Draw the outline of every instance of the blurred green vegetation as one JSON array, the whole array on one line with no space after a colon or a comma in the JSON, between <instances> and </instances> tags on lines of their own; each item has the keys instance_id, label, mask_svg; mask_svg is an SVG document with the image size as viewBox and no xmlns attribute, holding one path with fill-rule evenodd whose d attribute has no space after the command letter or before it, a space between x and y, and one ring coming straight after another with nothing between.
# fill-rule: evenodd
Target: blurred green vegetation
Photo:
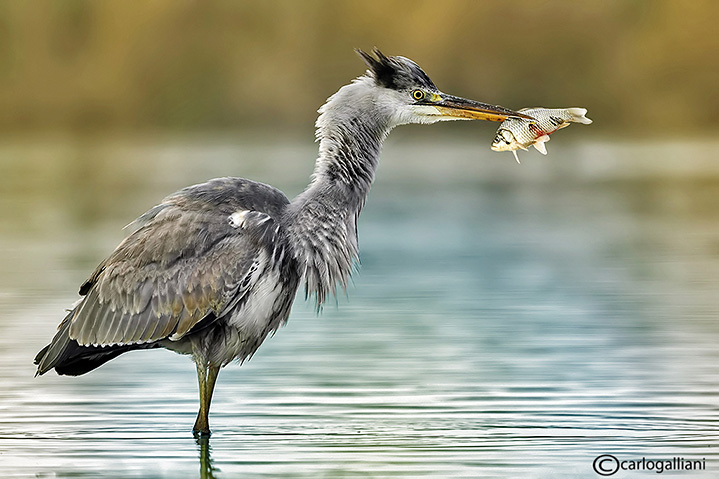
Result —
<instances>
[{"instance_id":1,"label":"blurred green vegetation","mask_svg":"<svg viewBox=\"0 0 719 479\"><path fill-rule=\"evenodd\" d=\"M318 107L340 86L363 72L363 66L351 49L379 47L387 54L401 54L417 61L443 91L516 108L527 106L586 106L597 127L616 133L669 136L675 133L714 132L719 124L719 37L716 33L719 3L711 0L605 0L572 2L556 0L479 1L475 0L329 1L318 0L230 1L153 0L138 2L68 0L61 2L7 1L0 3L0 130L7 134L23 131L229 130L243 128L310 127Z\"/></svg>"}]
</instances>

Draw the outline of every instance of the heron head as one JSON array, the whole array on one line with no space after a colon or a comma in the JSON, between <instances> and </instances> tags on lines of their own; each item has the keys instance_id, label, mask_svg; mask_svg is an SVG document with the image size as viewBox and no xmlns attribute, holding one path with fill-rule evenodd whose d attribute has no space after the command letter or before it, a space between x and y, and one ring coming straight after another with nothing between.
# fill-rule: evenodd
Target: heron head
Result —
<instances>
[{"instance_id":1,"label":"heron head","mask_svg":"<svg viewBox=\"0 0 719 479\"><path fill-rule=\"evenodd\" d=\"M375 88L382 89L382 102L388 104L395 110L396 124L415 123L432 123L443 120L474 119L493 121L502 121L510 117L533 119L525 115L503 107L470 100L446 94L440 91L425 72L412 60L399 56L387 57L375 48L372 55L358 49L357 52L368 66L367 75L374 80Z\"/></svg>"}]
</instances>

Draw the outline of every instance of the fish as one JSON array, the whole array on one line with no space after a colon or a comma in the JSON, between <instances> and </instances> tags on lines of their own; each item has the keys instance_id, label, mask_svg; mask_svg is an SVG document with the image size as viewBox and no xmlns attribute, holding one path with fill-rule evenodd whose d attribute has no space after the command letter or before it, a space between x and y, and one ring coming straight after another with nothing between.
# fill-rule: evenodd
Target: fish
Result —
<instances>
[{"instance_id":1,"label":"fish","mask_svg":"<svg viewBox=\"0 0 719 479\"><path fill-rule=\"evenodd\" d=\"M587 109L575 107L563 109L550 109L539 107L525 108L517 111L535 118L535 121L512 117L506 119L499 127L491 147L492 151L511 151L519 164L517 149L527 150L529 146L533 146L543 155L547 154L545 143L550 139L549 135L560 129L567 127L571 123L591 124L592 120L586 117Z\"/></svg>"}]
</instances>

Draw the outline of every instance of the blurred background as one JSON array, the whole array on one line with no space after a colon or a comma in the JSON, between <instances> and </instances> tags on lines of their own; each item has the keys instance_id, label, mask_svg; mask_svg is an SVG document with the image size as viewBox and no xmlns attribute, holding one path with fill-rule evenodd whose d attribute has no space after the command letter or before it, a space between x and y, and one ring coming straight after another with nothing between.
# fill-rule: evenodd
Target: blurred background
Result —
<instances>
[{"instance_id":1,"label":"blurred background","mask_svg":"<svg viewBox=\"0 0 719 479\"><path fill-rule=\"evenodd\" d=\"M139 1L1 2L0 7L0 382L0 468L6 477L195 477L199 466L205 477L408 477L590 477L595 455L706 458L709 470L691 477L715 477L719 446L719 294L719 37L716 33L719 3L707 0L510 1L188 1ZM508 154L489 151L497 123L459 122L399 127L386 141L378 176L360 222L361 268L349 290L319 316L299 298L288 324L246 364L224 369L213 404L212 458L187 435L197 408L194 368L187 359L160 350L128 354L83 377L34 376L32 357L46 344L84 279L127 233L121 228L174 190L218 176L242 176L276 185L291 198L306 186L317 154L313 124L324 99L365 70L353 48L413 58L444 92L517 109L525 106L588 107L591 126L575 125L552 136L548 156L520 151L521 166Z\"/></svg>"},{"instance_id":2,"label":"blurred background","mask_svg":"<svg viewBox=\"0 0 719 479\"><path fill-rule=\"evenodd\" d=\"M586 105L598 120L593 129L615 136L655 135L661 138L716 131L719 121L719 93L716 89L719 42L713 26L719 7L711 0L699 0L684 4L669 0L613 0L589 2L526 0L507 2L453 0L338 2L317 0L253 2L223 1L210 2L155 0L134 5L123 2L4 2L0 16L0 128L7 133L53 130L91 132L167 130L174 131L235 131L242 128L307 129L319 104L340 85L363 71L352 49L379 47L388 54L403 54L420 63L444 91L482 98L516 108L538 104L555 106Z\"/></svg>"}]
</instances>

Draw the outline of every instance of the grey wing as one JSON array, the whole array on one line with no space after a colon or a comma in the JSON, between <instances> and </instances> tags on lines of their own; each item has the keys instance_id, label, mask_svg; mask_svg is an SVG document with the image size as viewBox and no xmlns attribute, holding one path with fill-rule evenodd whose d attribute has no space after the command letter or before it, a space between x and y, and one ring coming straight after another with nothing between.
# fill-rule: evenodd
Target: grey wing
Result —
<instances>
[{"instance_id":1,"label":"grey wing","mask_svg":"<svg viewBox=\"0 0 719 479\"><path fill-rule=\"evenodd\" d=\"M70 318L69 336L82 346L139 344L152 342L167 338L180 339L205 318L220 316L240 299L247 286L248 277L263 248L270 249L280 229L271 216L262 212L242 210L242 223L238 225L237 216L214 208L191 208L182 196L154 208L145 224L127 238L96 271L80 291L87 293Z\"/></svg>"}]
</instances>

